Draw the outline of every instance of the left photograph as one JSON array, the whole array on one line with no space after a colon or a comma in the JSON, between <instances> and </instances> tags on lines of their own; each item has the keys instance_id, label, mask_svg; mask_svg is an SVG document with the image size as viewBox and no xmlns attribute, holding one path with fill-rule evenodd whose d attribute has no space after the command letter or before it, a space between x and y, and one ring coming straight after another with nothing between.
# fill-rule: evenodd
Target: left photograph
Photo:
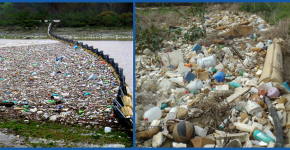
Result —
<instances>
[{"instance_id":1,"label":"left photograph","mask_svg":"<svg viewBox=\"0 0 290 150\"><path fill-rule=\"evenodd\" d=\"M133 3L5 3L1 2L0 7L0 95L0 147L121 147L133 147L133 55Z\"/></svg>"}]
</instances>

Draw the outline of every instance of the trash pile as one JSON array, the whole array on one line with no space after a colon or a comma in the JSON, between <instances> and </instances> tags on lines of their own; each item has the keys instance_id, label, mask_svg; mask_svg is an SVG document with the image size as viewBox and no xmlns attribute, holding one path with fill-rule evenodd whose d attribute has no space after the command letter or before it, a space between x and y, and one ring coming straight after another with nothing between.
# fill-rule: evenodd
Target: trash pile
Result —
<instances>
[{"instance_id":1,"label":"trash pile","mask_svg":"<svg viewBox=\"0 0 290 150\"><path fill-rule=\"evenodd\" d=\"M159 52L153 53L149 48L143 51L144 55L136 56L135 62L136 76L136 88L135 127L136 147L284 147L289 147L289 118L290 90L287 83L283 81L283 59L281 47L285 43L282 38L266 39L262 36L263 32L269 30L270 26L262 19L256 15L240 12L238 14L227 11L215 11L205 15L206 36L194 42L183 42L183 37L177 37L177 41L163 41ZM183 35L192 26L203 27L196 17L188 23L175 28L181 29Z\"/></svg>"},{"instance_id":2,"label":"trash pile","mask_svg":"<svg viewBox=\"0 0 290 150\"><path fill-rule=\"evenodd\" d=\"M119 83L113 73L114 70L105 62L99 58L92 55L75 45L75 47L60 43L61 44L37 45L31 46L9 47L1 48L0 52L1 62L0 66L1 70L0 83L1 88L0 93L0 115L5 118L24 119L27 123L29 120L50 121L55 121L72 124L108 126L113 125L117 122L113 115L113 101L116 97L119 89Z\"/></svg>"}]
</instances>

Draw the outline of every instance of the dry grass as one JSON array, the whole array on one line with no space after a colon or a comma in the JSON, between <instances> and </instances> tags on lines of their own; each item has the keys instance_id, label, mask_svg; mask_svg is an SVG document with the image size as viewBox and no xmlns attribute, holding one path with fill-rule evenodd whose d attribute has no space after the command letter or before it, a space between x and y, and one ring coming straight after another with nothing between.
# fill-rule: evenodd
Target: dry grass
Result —
<instances>
[{"instance_id":1,"label":"dry grass","mask_svg":"<svg viewBox=\"0 0 290 150\"><path fill-rule=\"evenodd\" d=\"M290 33L289 29L290 25L290 18L288 18L286 19L278 22L274 25L273 25L271 29L267 31L262 33L261 35L266 39L270 39L279 38L279 37L283 39L288 44L284 45L283 44L282 50L284 54L286 54L284 53L290 54L290 50L287 48L290 46L289 42L290 42L289 32Z\"/></svg>"}]
</instances>

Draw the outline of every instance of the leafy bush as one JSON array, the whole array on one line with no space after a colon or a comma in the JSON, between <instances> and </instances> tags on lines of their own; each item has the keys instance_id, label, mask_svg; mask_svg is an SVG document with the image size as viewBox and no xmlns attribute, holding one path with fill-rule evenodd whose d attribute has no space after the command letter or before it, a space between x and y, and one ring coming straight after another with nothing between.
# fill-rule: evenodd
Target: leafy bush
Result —
<instances>
[{"instance_id":1,"label":"leafy bush","mask_svg":"<svg viewBox=\"0 0 290 150\"><path fill-rule=\"evenodd\" d=\"M193 27L189 29L184 35L185 42L186 41L193 41L199 38L204 35L205 32L202 28L198 27Z\"/></svg>"},{"instance_id":2,"label":"leafy bush","mask_svg":"<svg viewBox=\"0 0 290 150\"><path fill-rule=\"evenodd\" d=\"M119 16L120 20L120 23L124 26L133 26L133 13L129 12L130 13L123 13Z\"/></svg>"},{"instance_id":3,"label":"leafy bush","mask_svg":"<svg viewBox=\"0 0 290 150\"><path fill-rule=\"evenodd\" d=\"M136 27L136 33L135 31L136 38L135 36L136 41L135 41L137 49L136 50L137 53L141 53L144 49L148 48L151 50L155 51L159 49L162 42L164 38L164 33L166 34L170 34L170 30L164 29L160 29L155 26L152 23L149 29L141 30L141 29L137 24Z\"/></svg>"}]
</instances>

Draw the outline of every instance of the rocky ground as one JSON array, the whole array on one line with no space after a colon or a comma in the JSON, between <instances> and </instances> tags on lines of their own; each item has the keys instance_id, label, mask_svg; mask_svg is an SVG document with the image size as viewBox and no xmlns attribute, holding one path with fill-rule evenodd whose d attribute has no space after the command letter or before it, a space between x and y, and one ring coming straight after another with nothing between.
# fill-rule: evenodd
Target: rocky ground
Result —
<instances>
[{"instance_id":1,"label":"rocky ground","mask_svg":"<svg viewBox=\"0 0 290 150\"><path fill-rule=\"evenodd\" d=\"M290 91L282 83L286 81L282 69L286 42L278 38L269 39L265 34L272 28L262 18L254 14L232 11L213 11L205 15L206 34L195 41L184 41L184 34L193 27L203 27L198 17L191 18L186 23L174 25L174 30L181 30L181 36L172 33L169 37L176 40L163 40L159 52L153 52L149 49L143 49L143 55L137 55L135 65L136 87L135 91L136 117L136 147L271 147L280 146L289 147L289 117ZM171 24L160 24L160 27L168 28ZM269 110L271 106L275 108L270 114ZM259 136L268 137L267 141ZM269 96L271 103L266 103ZM273 55L277 57L271 60ZM280 129L274 128L279 125Z\"/></svg>"}]
</instances>

